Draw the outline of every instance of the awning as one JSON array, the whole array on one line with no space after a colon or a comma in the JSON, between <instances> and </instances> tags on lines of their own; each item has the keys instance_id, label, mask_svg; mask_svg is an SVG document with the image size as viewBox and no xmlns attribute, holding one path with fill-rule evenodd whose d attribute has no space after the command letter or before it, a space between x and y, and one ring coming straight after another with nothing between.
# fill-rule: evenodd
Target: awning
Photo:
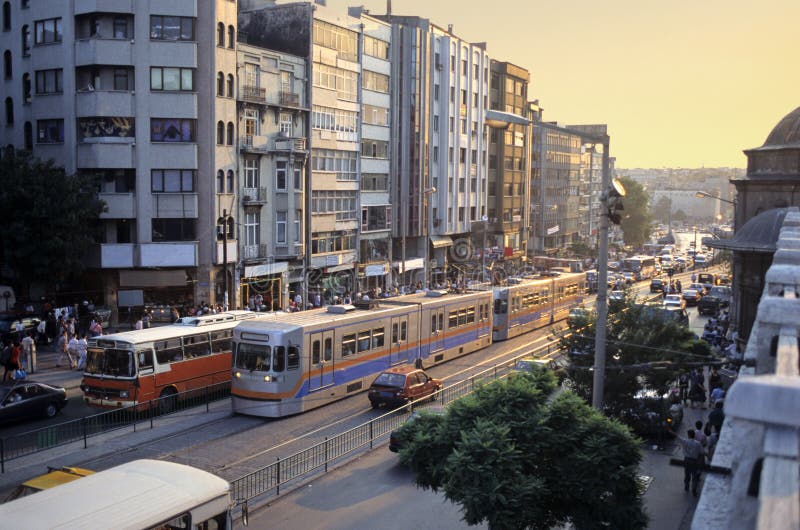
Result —
<instances>
[{"instance_id":1,"label":"awning","mask_svg":"<svg viewBox=\"0 0 800 530\"><path fill-rule=\"evenodd\" d=\"M433 235L429 237L434 249L437 248L448 247L453 245L453 241L451 237L447 236L439 236Z\"/></svg>"},{"instance_id":2,"label":"awning","mask_svg":"<svg viewBox=\"0 0 800 530\"><path fill-rule=\"evenodd\" d=\"M245 266L244 271L244 277L248 278L279 274L285 273L288 269L288 262L283 261L257 265L253 266Z\"/></svg>"},{"instance_id":3,"label":"awning","mask_svg":"<svg viewBox=\"0 0 800 530\"><path fill-rule=\"evenodd\" d=\"M393 261L392 266L398 270L398 273L402 273L406 271L411 270L420 269L424 267L424 258L411 258L404 261Z\"/></svg>"}]
</instances>

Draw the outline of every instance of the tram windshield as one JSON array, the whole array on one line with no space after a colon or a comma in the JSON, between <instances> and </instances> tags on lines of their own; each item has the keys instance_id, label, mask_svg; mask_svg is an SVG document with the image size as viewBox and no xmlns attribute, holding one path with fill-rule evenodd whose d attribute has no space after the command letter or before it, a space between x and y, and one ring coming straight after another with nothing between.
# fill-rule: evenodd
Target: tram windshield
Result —
<instances>
[{"instance_id":1,"label":"tram windshield","mask_svg":"<svg viewBox=\"0 0 800 530\"><path fill-rule=\"evenodd\" d=\"M252 371L269 371L271 362L271 347L267 345L240 343L237 348L234 363L235 368Z\"/></svg>"}]
</instances>

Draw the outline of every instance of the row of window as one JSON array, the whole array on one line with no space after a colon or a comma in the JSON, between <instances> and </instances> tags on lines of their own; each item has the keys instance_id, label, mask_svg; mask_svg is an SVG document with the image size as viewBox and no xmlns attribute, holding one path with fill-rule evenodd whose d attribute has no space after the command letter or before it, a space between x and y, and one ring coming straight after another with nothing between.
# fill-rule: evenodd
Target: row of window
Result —
<instances>
[{"instance_id":1,"label":"row of window","mask_svg":"<svg viewBox=\"0 0 800 530\"><path fill-rule=\"evenodd\" d=\"M271 371L276 372L291 371L298 370L300 363L300 351L298 347L294 346L275 346L238 343L234 364L235 368L252 371Z\"/></svg>"},{"instance_id":2,"label":"row of window","mask_svg":"<svg viewBox=\"0 0 800 530\"><path fill-rule=\"evenodd\" d=\"M358 125L358 114L357 112L316 105L314 105L312 111L312 128L317 129L348 132L356 132Z\"/></svg>"},{"instance_id":3,"label":"row of window","mask_svg":"<svg viewBox=\"0 0 800 530\"><path fill-rule=\"evenodd\" d=\"M355 232L350 232L338 231L336 232L325 232L315 233L312 238L311 245L311 250L312 254L318 254L347 251L355 250L357 249Z\"/></svg>"},{"instance_id":4,"label":"row of window","mask_svg":"<svg viewBox=\"0 0 800 530\"><path fill-rule=\"evenodd\" d=\"M336 220L343 221L357 219L356 207L357 203L357 191L352 191L334 190L326 191L312 190L312 214L336 214Z\"/></svg>"},{"instance_id":5,"label":"row of window","mask_svg":"<svg viewBox=\"0 0 800 530\"><path fill-rule=\"evenodd\" d=\"M151 67L150 85L151 91L194 91L195 68L163 67ZM35 81L34 87L36 95L63 94L63 68L34 71ZM132 91L134 87L134 78L132 69L122 68L114 68L112 72L113 82L110 86L116 91ZM92 71L90 77L95 82L78 82L79 92L101 90L104 82L99 71ZM30 103L30 94L31 90L29 74L25 73L23 77L23 96L26 103ZM6 68L6 77L11 78L10 63L10 58L5 60ZM233 83L232 75L228 82ZM78 75L79 81L82 76Z\"/></svg>"},{"instance_id":6,"label":"row of window","mask_svg":"<svg viewBox=\"0 0 800 530\"><path fill-rule=\"evenodd\" d=\"M314 63L313 68L313 85L337 91L337 96L341 99L349 101L358 101L358 73L338 68L320 63Z\"/></svg>"},{"instance_id":7,"label":"row of window","mask_svg":"<svg viewBox=\"0 0 800 530\"><path fill-rule=\"evenodd\" d=\"M151 142L196 142L196 120L192 119L168 118L150 118ZM133 137L134 129L134 119L121 117L115 118L99 117L95 118L81 118L77 121L82 138L102 136L121 137ZM37 120L37 143L64 143L64 119L49 119L47 120Z\"/></svg>"},{"instance_id":8,"label":"row of window","mask_svg":"<svg viewBox=\"0 0 800 530\"><path fill-rule=\"evenodd\" d=\"M227 145L232 146L234 143L234 136L235 134L234 125L232 122L228 122L227 127L223 121L218 121L217 125L216 134L216 141L217 145Z\"/></svg>"},{"instance_id":9,"label":"row of window","mask_svg":"<svg viewBox=\"0 0 800 530\"><path fill-rule=\"evenodd\" d=\"M311 161L312 171L336 172L336 180L342 180L353 181L357 180L357 163L358 153L354 151L347 151L327 149L312 149Z\"/></svg>"},{"instance_id":10,"label":"row of window","mask_svg":"<svg viewBox=\"0 0 800 530\"><path fill-rule=\"evenodd\" d=\"M180 338L176 338L159 341L154 344L155 355L159 364L167 364L197 357L209 355L213 353L222 353L231 350L232 330L222 330L209 333L198 334ZM145 360L143 364L140 357L140 370L147 368L152 368L152 357L145 355ZM147 363L148 356L150 363L148 367Z\"/></svg>"}]
</instances>

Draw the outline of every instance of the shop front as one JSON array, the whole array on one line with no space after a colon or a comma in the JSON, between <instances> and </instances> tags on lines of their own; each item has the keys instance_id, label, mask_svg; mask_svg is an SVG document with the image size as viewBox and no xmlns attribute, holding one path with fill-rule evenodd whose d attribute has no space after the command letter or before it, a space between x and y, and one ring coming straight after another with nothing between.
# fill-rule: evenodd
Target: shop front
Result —
<instances>
[{"instance_id":1,"label":"shop front","mask_svg":"<svg viewBox=\"0 0 800 530\"><path fill-rule=\"evenodd\" d=\"M127 322L136 317L146 307L152 310L156 321L163 320L168 321L170 316L171 308L175 307L182 315L190 307L194 305L195 271L187 269L167 269L165 270L120 270L116 300L120 322Z\"/></svg>"},{"instance_id":2,"label":"shop front","mask_svg":"<svg viewBox=\"0 0 800 530\"><path fill-rule=\"evenodd\" d=\"M240 281L240 300L251 309L261 311L279 311L288 308L288 291L286 287L288 283L288 262L277 262L244 267L244 273Z\"/></svg>"}]
</instances>

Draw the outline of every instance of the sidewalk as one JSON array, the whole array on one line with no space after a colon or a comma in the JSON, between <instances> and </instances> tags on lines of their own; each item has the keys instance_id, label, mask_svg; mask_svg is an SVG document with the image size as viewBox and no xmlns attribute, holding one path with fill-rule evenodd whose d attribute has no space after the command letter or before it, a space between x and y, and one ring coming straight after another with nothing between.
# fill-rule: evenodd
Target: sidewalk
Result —
<instances>
[{"instance_id":1,"label":"sidewalk","mask_svg":"<svg viewBox=\"0 0 800 530\"><path fill-rule=\"evenodd\" d=\"M28 371L26 380L31 381L35 381L66 388L69 394L73 394L69 390L78 390L82 377L82 371L70 369L65 363L60 367L55 366L58 359L58 354L54 345L49 345L37 345L37 368L35 372Z\"/></svg>"}]
</instances>

